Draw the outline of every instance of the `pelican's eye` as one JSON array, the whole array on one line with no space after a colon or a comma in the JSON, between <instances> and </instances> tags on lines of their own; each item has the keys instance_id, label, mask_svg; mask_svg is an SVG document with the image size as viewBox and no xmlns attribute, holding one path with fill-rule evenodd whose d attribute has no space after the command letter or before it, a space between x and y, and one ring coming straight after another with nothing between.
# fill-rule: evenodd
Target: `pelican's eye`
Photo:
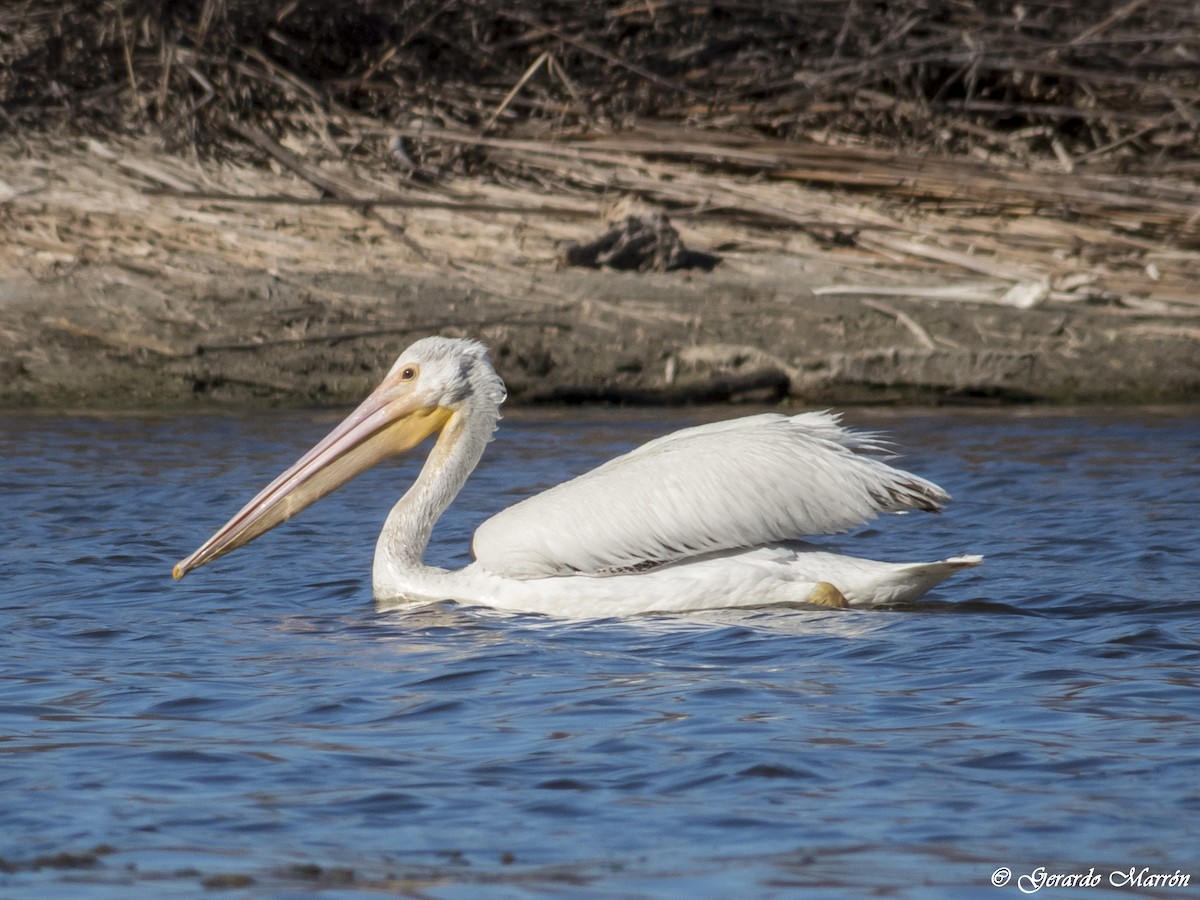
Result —
<instances>
[{"instance_id":1,"label":"pelican's eye","mask_svg":"<svg viewBox=\"0 0 1200 900\"><path fill-rule=\"evenodd\" d=\"M403 368L400 374L400 382L410 382L416 379L419 372L419 367L415 365L408 365Z\"/></svg>"}]
</instances>

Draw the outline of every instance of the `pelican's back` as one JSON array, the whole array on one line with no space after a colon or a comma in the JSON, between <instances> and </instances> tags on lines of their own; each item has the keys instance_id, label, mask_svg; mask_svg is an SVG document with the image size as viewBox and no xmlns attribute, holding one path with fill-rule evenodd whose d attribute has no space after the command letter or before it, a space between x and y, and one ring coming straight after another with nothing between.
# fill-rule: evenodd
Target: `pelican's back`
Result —
<instances>
[{"instance_id":1,"label":"pelican's back","mask_svg":"<svg viewBox=\"0 0 1200 900\"><path fill-rule=\"evenodd\" d=\"M800 536L846 531L884 512L912 509L937 510L951 498L939 486L864 454L881 449L874 437L845 430L832 413L807 413L791 417L766 414L685 429L657 439L594 470L519 503L484 522L474 536L473 551L480 564L496 574L524 578L573 573L598 574L635 570L708 552L749 547Z\"/></svg>"}]
</instances>

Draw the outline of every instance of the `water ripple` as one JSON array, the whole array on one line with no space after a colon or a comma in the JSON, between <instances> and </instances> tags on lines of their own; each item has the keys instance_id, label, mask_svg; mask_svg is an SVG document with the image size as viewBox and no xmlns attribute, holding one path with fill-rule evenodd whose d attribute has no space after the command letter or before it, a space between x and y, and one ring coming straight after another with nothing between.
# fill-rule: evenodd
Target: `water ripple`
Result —
<instances>
[{"instance_id":1,"label":"water ripple","mask_svg":"<svg viewBox=\"0 0 1200 900\"><path fill-rule=\"evenodd\" d=\"M913 455L907 462L961 498L943 516L897 518L828 542L852 553L902 559L981 551L989 560L915 606L867 613L773 608L574 622L443 605L375 611L366 579L382 495L392 495L415 471L411 464L382 468L261 542L177 586L169 581L172 562L329 426L327 415L105 420L10 417L0 435L8 514L0 524L0 895L28 897L190 896L220 888L234 896L791 896L997 896L989 877L998 868L1188 867L1200 833L1200 634L1194 499L1200 495L1200 444L1193 411L1104 415L855 411L855 424L888 428ZM660 431L664 416L513 417L434 541L439 563L461 564L473 525L526 490L558 480Z\"/></svg>"}]
</instances>

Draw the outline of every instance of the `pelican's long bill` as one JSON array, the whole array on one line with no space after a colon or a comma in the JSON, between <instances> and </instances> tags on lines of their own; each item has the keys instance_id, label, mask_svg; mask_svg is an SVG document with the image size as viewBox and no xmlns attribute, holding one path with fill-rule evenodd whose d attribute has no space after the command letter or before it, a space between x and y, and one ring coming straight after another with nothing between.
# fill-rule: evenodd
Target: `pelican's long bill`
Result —
<instances>
[{"instance_id":1,"label":"pelican's long bill","mask_svg":"<svg viewBox=\"0 0 1200 900\"><path fill-rule=\"evenodd\" d=\"M285 521L385 458L411 449L430 435L441 430L452 414L452 410L420 401L411 391L411 369L398 376L392 374L344 420L314 447L261 491L227 523L192 554L175 565L172 576L178 580L190 571L240 547Z\"/></svg>"}]
</instances>

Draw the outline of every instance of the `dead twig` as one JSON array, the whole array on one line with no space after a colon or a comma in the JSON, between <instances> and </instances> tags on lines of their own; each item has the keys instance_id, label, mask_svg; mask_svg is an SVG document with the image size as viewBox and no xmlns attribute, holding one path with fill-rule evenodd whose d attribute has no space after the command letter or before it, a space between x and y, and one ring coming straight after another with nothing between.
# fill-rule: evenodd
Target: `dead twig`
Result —
<instances>
[{"instance_id":1,"label":"dead twig","mask_svg":"<svg viewBox=\"0 0 1200 900\"><path fill-rule=\"evenodd\" d=\"M328 196L314 197L301 197L288 194L268 194L252 195L194 189L181 182L173 188L147 188L142 191L147 196L168 197L184 201L309 206L336 206L363 209L382 207L410 209L445 210L464 213L505 214L576 220L594 220L597 216L596 209L580 207L568 207L552 204L520 205L508 205L452 199L428 199L390 195L380 195L369 198ZM141 172L153 180L162 181L162 174L157 177L149 172Z\"/></svg>"},{"instance_id":2,"label":"dead twig","mask_svg":"<svg viewBox=\"0 0 1200 900\"><path fill-rule=\"evenodd\" d=\"M910 331L920 344L931 351L937 346L926 330L911 317L902 311L886 303L867 299L860 300L862 305L890 316Z\"/></svg>"},{"instance_id":3,"label":"dead twig","mask_svg":"<svg viewBox=\"0 0 1200 900\"><path fill-rule=\"evenodd\" d=\"M305 163L295 154L285 148L256 126L245 123L229 122L229 128L250 141L314 186L332 196L345 201L353 201L363 215L376 219L391 233L422 259L429 259L426 251L406 234L403 228L381 217L375 209L369 198L355 197L350 189Z\"/></svg>"},{"instance_id":4,"label":"dead twig","mask_svg":"<svg viewBox=\"0 0 1200 900\"><path fill-rule=\"evenodd\" d=\"M481 132L487 134L495 124L497 120L521 89L536 72L549 58L549 51L543 51L529 67L489 117L482 127Z\"/></svg>"},{"instance_id":5,"label":"dead twig","mask_svg":"<svg viewBox=\"0 0 1200 900\"><path fill-rule=\"evenodd\" d=\"M1127 3L1099 22L1085 29L1068 42L1068 46L1076 46L1089 42L1111 28L1114 25L1128 18L1137 10L1146 5L1150 0L1130 0Z\"/></svg>"}]
</instances>

